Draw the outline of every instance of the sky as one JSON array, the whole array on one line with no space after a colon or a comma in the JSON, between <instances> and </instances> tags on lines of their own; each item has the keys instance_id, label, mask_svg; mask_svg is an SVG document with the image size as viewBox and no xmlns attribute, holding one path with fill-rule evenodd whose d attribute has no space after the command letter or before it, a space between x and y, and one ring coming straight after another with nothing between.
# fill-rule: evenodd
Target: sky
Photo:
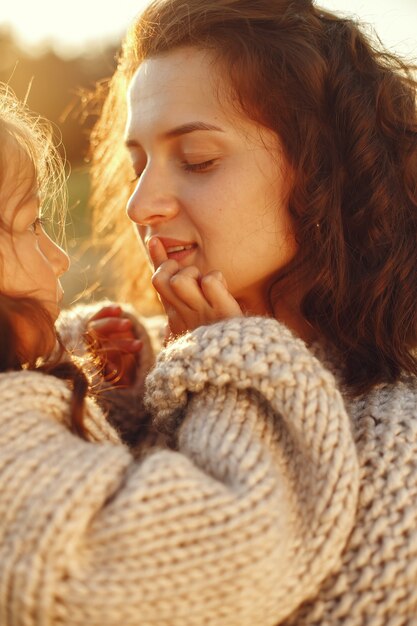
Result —
<instances>
[{"instance_id":1,"label":"sky","mask_svg":"<svg viewBox=\"0 0 417 626\"><path fill-rule=\"evenodd\" d=\"M61 54L70 55L85 51L92 47L119 40L127 26L148 0L73 0L65 2L58 0L3 0L0 12L0 28L5 25L10 25L21 43L35 50L51 44ZM404 56L417 58L417 0L323 0L318 3L327 8L350 15L355 15L373 25L386 46Z\"/></svg>"}]
</instances>

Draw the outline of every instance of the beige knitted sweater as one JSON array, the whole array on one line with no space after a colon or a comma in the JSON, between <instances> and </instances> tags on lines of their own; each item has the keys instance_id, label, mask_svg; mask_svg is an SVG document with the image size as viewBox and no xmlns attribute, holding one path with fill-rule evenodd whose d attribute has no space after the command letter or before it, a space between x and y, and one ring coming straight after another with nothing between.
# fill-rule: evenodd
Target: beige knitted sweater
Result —
<instances>
[{"instance_id":1,"label":"beige knitted sweater","mask_svg":"<svg viewBox=\"0 0 417 626\"><path fill-rule=\"evenodd\" d=\"M119 443L92 402L87 409L92 442L80 441L66 429L70 393L63 382L38 373L28 372L0 375L0 626L271 626L279 624L302 626L411 626L417 624L417 381L407 379L395 386L382 386L351 404L343 401L336 377L304 345L273 319L245 318L202 327L178 340L162 352L147 382L147 401L158 426L170 434L176 449L144 449L137 460Z\"/></svg>"}]
</instances>

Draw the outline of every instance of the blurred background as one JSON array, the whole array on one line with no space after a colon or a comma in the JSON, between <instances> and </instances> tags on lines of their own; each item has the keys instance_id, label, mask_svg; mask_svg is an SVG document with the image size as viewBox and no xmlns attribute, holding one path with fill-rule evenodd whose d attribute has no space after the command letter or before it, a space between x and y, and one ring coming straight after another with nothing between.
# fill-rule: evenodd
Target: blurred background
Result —
<instances>
[{"instance_id":1,"label":"blurred background","mask_svg":"<svg viewBox=\"0 0 417 626\"><path fill-rule=\"evenodd\" d=\"M111 284L118 280L117 273L109 274L109 270L100 265L97 251L93 251L88 243L90 231L88 198L89 194L89 178L86 154L88 143L88 132L94 122L93 118L83 114L81 93L85 90L92 90L96 82L112 75L123 32L131 21L141 10L148 0L74 0L65 3L54 0L7 0L0 10L0 80L9 84L19 98L26 98L30 108L51 120L59 129L70 169L69 184L70 214L67 230L68 249L72 259L72 268L63 281L65 292L65 305L69 306L75 301L97 299L105 295L112 296ZM386 47L405 57L417 60L417 0L323 0L319 5L344 14L358 16L373 27Z\"/></svg>"}]
</instances>

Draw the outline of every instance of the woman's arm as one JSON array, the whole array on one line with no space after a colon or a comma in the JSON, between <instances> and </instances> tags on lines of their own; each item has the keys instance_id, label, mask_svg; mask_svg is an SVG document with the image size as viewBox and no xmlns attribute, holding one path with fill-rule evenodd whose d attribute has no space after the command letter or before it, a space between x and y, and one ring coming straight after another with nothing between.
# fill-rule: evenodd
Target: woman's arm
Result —
<instances>
[{"instance_id":1,"label":"woman's arm","mask_svg":"<svg viewBox=\"0 0 417 626\"><path fill-rule=\"evenodd\" d=\"M0 375L1 420L0 425L0 623L9 626L38 624L53 625L147 626L276 625L316 591L325 577L339 566L340 555L354 523L359 471L348 418L332 377L311 355L305 346L274 320L247 318L200 328L168 346L148 379L148 405L160 427L170 435L177 449L153 449L136 462L124 446L81 442L62 426L67 408L64 383L39 374L26 372L24 382ZM49 381L46 388L37 379Z\"/></svg>"}]
</instances>

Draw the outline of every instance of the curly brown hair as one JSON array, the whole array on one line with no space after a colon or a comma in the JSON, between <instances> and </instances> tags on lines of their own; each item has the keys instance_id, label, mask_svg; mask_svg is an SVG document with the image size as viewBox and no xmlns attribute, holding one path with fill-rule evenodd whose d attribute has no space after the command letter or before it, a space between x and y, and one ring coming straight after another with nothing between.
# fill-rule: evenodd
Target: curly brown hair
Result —
<instances>
[{"instance_id":1,"label":"curly brown hair","mask_svg":"<svg viewBox=\"0 0 417 626\"><path fill-rule=\"evenodd\" d=\"M378 382L395 382L403 371L417 375L417 123L415 67L382 49L379 42L353 20L339 17L304 0L154 0L137 19L125 39L119 65L109 84L103 111L92 135L93 183L98 233L110 228L117 249L124 253L127 295L143 301L144 282L138 283L140 252L133 233L119 217L129 195L127 155L123 146L123 131L126 119L126 87L141 61L184 45L209 50L230 80L240 107L252 119L277 133L293 174L289 205L299 246L295 258L277 275L270 299L298 284L306 286L300 312L322 338L336 347L345 366L345 379L353 393L364 392ZM146 282L149 274L141 272Z\"/></svg>"}]
</instances>

